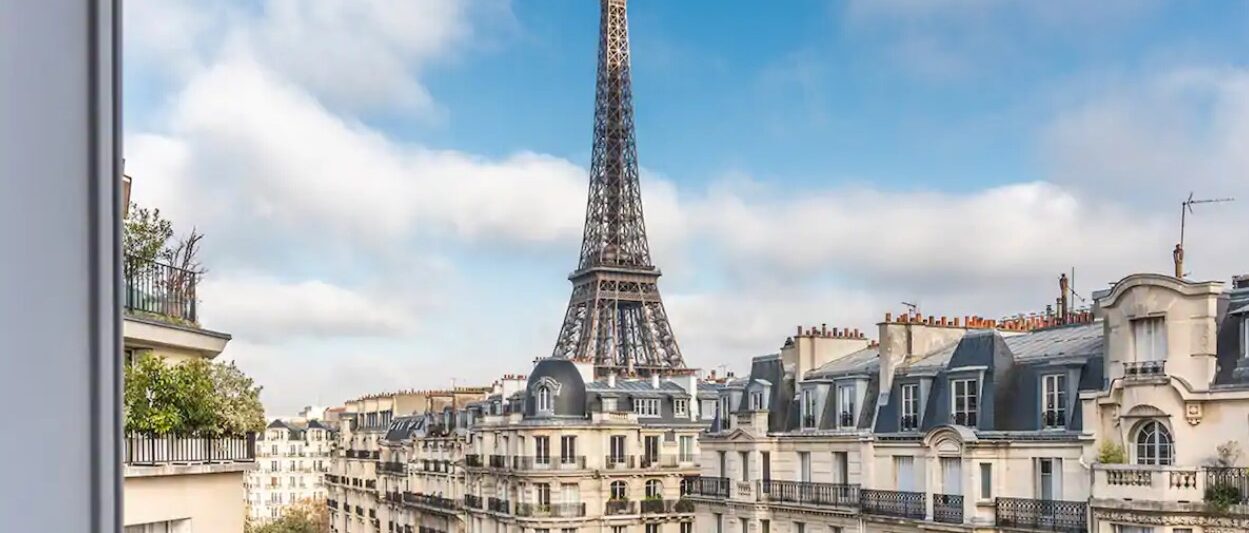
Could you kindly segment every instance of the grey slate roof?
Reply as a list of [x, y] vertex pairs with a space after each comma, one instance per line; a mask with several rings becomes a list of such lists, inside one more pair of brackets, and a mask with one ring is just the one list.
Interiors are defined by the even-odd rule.
[[1037, 331], [1027, 334], [1005, 337], [1005, 341], [1017, 361], [1026, 361], [1039, 359], [1069, 357], [1090, 357], [1102, 355], [1104, 346], [1103, 325], [1099, 322], [1051, 328]]
[[879, 346], [872, 346], [847, 355], [823, 365], [807, 373], [806, 378], [811, 379], [829, 378], [860, 374], [876, 374], [879, 369]]

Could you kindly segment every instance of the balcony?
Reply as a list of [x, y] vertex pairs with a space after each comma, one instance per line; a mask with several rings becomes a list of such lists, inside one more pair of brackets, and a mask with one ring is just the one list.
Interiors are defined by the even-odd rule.
[[636, 462], [636, 457], [632, 456], [614, 455], [609, 455], [604, 458], [604, 468], [611, 470], [630, 469], [635, 468]]
[[677, 456], [673, 455], [644, 455], [639, 458], [640, 467], [644, 469], [667, 468], [676, 468], [679, 464]]
[[686, 487], [689, 495], [723, 499], [728, 498], [730, 482], [729, 478], [720, 477], [692, 476], [686, 478], [687, 482]]
[[1066, 533], [1088, 533], [1088, 506], [1086, 502], [1082, 502], [999, 497], [995, 499], [995, 525], [1000, 528], [1020, 529]]
[[952, 418], [954, 424], [973, 428], [977, 426], [978, 418], [976, 412], [960, 412], [954, 414]]
[[608, 516], [629, 515], [637, 514], [637, 509], [636, 502], [622, 499], [612, 499], [605, 502], [604, 515]]
[[892, 491], [882, 490], [860, 489], [860, 504], [862, 512], [866, 514], [890, 516], [923, 520], [926, 516], [926, 495], [922, 492]]
[[572, 471], [585, 469], [585, 456], [558, 457], [542, 456], [523, 457], [522, 456], [513, 457], [513, 469], [520, 471], [546, 471], [557, 470]]
[[839, 427], [844, 428], [853, 428], [855, 425], [854, 414], [850, 412], [842, 412], [839, 416]]
[[126, 437], [124, 444], [124, 463], [129, 466], [153, 466], [232, 463], [245, 462], [250, 463], [255, 461], [255, 447], [256, 437], [254, 433], [249, 433], [243, 436], [231, 437], [202, 437], [167, 435], [160, 436], [133, 434]]
[[775, 503], [783, 503], [814, 506], [835, 506], [850, 507], [859, 506], [859, 485], [791, 481], [765, 480], [761, 486], [761, 496], [767, 501]]
[[508, 500], [491, 497], [487, 501], [487, 509], [492, 512], [504, 514], [511, 514], [510, 503]]
[[1056, 410], [1044, 410], [1041, 417], [1043, 428], [1048, 429], [1055, 429], [1064, 428], [1066, 425], [1066, 417], [1064, 412]]
[[1198, 467], [1188, 467], [1149, 465], [1128, 465], [1096, 464], [1094, 468], [1094, 480], [1092, 493], [1094, 500], [1102, 499], [1169, 501], [1184, 503], [1202, 502], [1204, 495], [1204, 482]]
[[453, 513], [459, 511], [459, 505], [457, 500], [447, 498], [437, 495], [429, 495], [420, 493], [404, 492], [403, 497], [404, 503], [410, 505], [438, 511], [443, 511]]
[[586, 516], [586, 508], [584, 503], [567, 503], [551, 504], [529, 503], [518, 503], [516, 506], [515, 515], [519, 517], [539, 517], [562, 518], [577, 518]]
[[465, 463], [466, 467], [478, 468], [483, 466], [483, 457], [479, 454], [465, 454]]
[[483, 508], [483, 502], [481, 497], [476, 495], [469, 494], [464, 496], [464, 504], [466, 508], [475, 509], [479, 509]]
[[401, 462], [382, 462], [377, 464], [377, 470], [379, 474], [388, 475], [394, 475], [401, 476], [406, 475], [406, 464]]
[[496, 469], [507, 469], [507, 457], [503, 455], [490, 455], [489, 458], [489, 467]]
[[1204, 483], [1206, 492], [1213, 491], [1222, 491], [1235, 494], [1238, 498], [1236, 502], [1241, 505], [1249, 505], [1249, 469], [1241, 467], [1205, 467]]
[[1123, 362], [1124, 377], [1126, 380], [1147, 379], [1165, 376], [1165, 361], [1138, 361], [1134, 362]]
[[937, 522], [956, 524], [962, 524], [964, 521], [964, 497], [961, 495], [939, 494], [933, 494], [933, 520]]
[[196, 289], [198, 280], [196, 272], [153, 261], [149, 261], [133, 256], [127, 256], [124, 265], [124, 308], [127, 313], [134, 315], [154, 315], [162, 318], [171, 319], [175, 322], [197, 323]]

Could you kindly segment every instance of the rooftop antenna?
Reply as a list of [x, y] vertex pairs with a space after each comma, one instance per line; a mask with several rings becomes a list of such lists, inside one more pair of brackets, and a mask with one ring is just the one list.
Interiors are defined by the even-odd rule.
[[1184, 245], [1186, 225], [1186, 215], [1193, 212], [1192, 206], [1198, 204], [1222, 203], [1235, 201], [1235, 198], [1193, 199], [1194, 193], [1190, 191], [1188, 198], [1181, 203], [1181, 227], [1180, 240], [1173, 252], [1173, 258], [1175, 269], [1175, 277], [1182, 279], [1185, 275], [1183, 262], [1184, 260]]
[[907, 307], [912, 315], [919, 315], [919, 307], [918, 303], [912, 303], [904, 301], [901, 304]]

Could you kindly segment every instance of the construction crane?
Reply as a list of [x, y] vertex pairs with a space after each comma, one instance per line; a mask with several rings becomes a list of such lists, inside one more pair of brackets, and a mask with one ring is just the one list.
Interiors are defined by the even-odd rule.
[[1181, 203], [1181, 225], [1180, 240], [1173, 252], [1173, 257], [1175, 268], [1175, 277], [1179, 278], [1183, 278], [1185, 274], [1183, 269], [1184, 253], [1184, 244], [1186, 225], [1186, 215], [1193, 212], [1192, 206], [1199, 204], [1222, 203], [1235, 201], [1235, 198], [1197, 199], [1193, 198], [1194, 194], [1191, 191], [1189, 197]]

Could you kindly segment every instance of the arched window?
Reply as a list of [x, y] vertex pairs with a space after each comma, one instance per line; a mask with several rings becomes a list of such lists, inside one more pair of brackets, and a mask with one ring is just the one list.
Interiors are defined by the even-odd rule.
[[613, 481], [610, 485], [610, 498], [616, 500], [622, 500], [627, 499], [627, 486], [625, 482], [617, 480], [619, 481]]
[[1165, 426], [1156, 420], [1150, 420], [1142, 424], [1137, 431], [1136, 440], [1136, 464], [1155, 465], [1173, 465], [1173, 438]]
[[658, 480], [652, 479], [645, 482], [645, 496], [648, 498], [657, 498], [662, 497], [663, 490], [662, 487], [662, 483]]
[[552, 412], [552, 401], [550, 388], [546, 386], [538, 386], [536, 393], [537, 411], [542, 412]]

